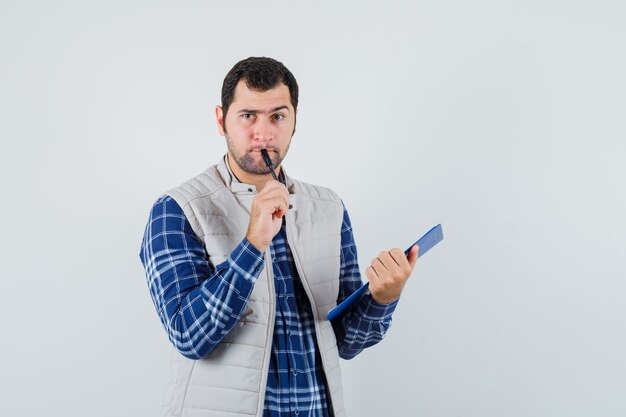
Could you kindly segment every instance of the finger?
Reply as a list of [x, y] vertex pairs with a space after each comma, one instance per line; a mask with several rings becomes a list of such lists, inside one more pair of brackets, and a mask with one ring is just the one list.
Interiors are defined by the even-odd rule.
[[260, 198], [257, 202], [257, 208], [260, 212], [265, 213], [272, 215], [277, 214], [285, 213], [287, 210], [287, 206], [285, 202], [282, 198], [269, 198]]
[[270, 194], [274, 192], [282, 186], [283, 187], [285, 186], [281, 183], [277, 181], [273, 180], [269, 180], [263, 187], [263, 188], [259, 193], [258, 191], [258, 196], [264, 196]]
[[281, 189], [287, 191], [287, 190], [286, 186], [282, 183], [278, 181], [272, 179], [267, 182], [263, 188], [264, 189], [260, 192], [262, 193], [268, 191], [276, 190], [277, 189]]
[[267, 192], [264, 188], [263, 192], [257, 195], [256, 198], [263, 201], [272, 201], [276, 199], [282, 199], [288, 206], [289, 202], [289, 194], [287, 190], [281, 185], [282, 188], [275, 187]]
[[281, 193], [274, 193], [265, 197], [264, 197], [266, 201], [270, 202], [273, 205], [281, 204], [283, 206], [288, 206], [289, 202], [288, 203], [288, 198], [286, 197]]
[[372, 261], [370, 266], [373, 268], [379, 278], [382, 279], [388, 276], [389, 275], [389, 271], [380, 260], [379, 258], [374, 258]]
[[378, 256], [378, 258], [385, 267], [385, 268], [389, 270], [396, 269], [398, 266], [397, 262], [396, 262], [388, 251], [381, 251]]
[[286, 213], [288, 208], [288, 204], [281, 198], [276, 198], [270, 201], [273, 209], [273, 213], [276, 214], [280, 215], [281, 217]]
[[416, 243], [410, 250], [407, 258], [411, 268], [415, 268], [414, 267], [419, 256], [419, 247]]
[[[413, 269], [415, 262], [416, 261], [407, 257], [408, 256], [412, 256], [410, 252], [416, 250], [413, 246], [409, 251], [409, 255], [405, 255], [404, 251], [398, 248], [395, 248], [390, 251], [390, 254], [394, 260], [399, 264], [398, 269], [406, 278], [410, 275]], [[410, 261], [414, 262], [412, 265]]]
[[389, 253], [391, 257], [398, 266], [398, 267], [403, 268], [407, 268], [409, 267], [409, 263], [407, 259], [407, 255], [403, 254], [405, 252], [398, 248], [394, 248], [389, 251]]
[[278, 186], [275, 185], [273, 188], [266, 192], [264, 191], [266, 190], [264, 187], [263, 193], [258, 195], [259, 198], [265, 200], [270, 201], [274, 201], [274, 199], [278, 198], [282, 199], [288, 208], [290, 203], [289, 200], [289, 194], [286, 188], [281, 184], [277, 182]]
[[288, 210], [291, 206], [290, 201], [289, 194], [286, 188], [285, 187], [281, 193], [281, 197], [283, 200]]
[[373, 267], [370, 265], [365, 269], [365, 273], [368, 279], [368, 282], [372, 283], [373, 282], [378, 281], [380, 278]]

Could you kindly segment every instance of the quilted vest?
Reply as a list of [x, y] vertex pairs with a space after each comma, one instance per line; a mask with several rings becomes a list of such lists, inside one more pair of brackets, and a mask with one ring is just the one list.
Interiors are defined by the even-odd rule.
[[[173, 349], [168, 381], [161, 416], [166, 417], [262, 417], [276, 312], [274, 281], [269, 247], [265, 253], [265, 263], [244, 311], [236, 325], [218, 345], [205, 357], [199, 360], [188, 359]], [[292, 207], [285, 216], [287, 238], [300, 279], [310, 300], [315, 321], [316, 340], [327, 381], [331, 413], [338, 417], [345, 416], [338, 351], [334, 331], [326, 316], [328, 311], [335, 306], [339, 288], [340, 248], [343, 207], [339, 197], [329, 189], [300, 182], [285, 176]], [[196, 235], [203, 242], [211, 264], [216, 265], [224, 261], [245, 236], [249, 221], [251, 202], [256, 193], [254, 186], [238, 182], [227, 165], [225, 157], [220, 163], [166, 193], [175, 199], [184, 212]]]

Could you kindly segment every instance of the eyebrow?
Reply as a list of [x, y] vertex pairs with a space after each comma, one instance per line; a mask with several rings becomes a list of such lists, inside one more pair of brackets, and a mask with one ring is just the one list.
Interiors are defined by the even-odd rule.
[[288, 111], [289, 107], [286, 105], [280, 105], [282, 106], [275, 107], [271, 109], [268, 111], [257, 110], [251, 109], [242, 109], [237, 112], [239, 114], [246, 113], [263, 114], [276, 112], [280, 110], [287, 109]]

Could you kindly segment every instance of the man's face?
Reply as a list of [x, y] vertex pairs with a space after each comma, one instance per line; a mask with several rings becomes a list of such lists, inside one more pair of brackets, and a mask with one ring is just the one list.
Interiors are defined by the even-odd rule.
[[275, 168], [279, 165], [287, 153], [295, 127], [296, 112], [292, 105], [288, 87], [281, 83], [269, 90], [261, 92], [249, 89], [244, 81], [240, 81], [235, 88], [233, 100], [224, 119], [221, 106], [216, 107], [216, 114], [220, 135], [225, 136], [227, 141], [229, 156], [244, 171], [254, 174], [268, 174], [269, 170], [263, 161], [260, 150], [266, 148]]

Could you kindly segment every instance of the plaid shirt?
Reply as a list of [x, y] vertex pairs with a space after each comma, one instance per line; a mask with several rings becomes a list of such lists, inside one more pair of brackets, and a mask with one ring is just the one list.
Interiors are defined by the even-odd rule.
[[[234, 249], [227, 260], [218, 265], [212, 265], [202, 243], [194, 233], [181, 208], [171, 197], [165, 196], [158, 199], [152, 208], [141, 247], [140, 257], [145, 269], [152, 299], [169, 339], [181, 354], [192, 359], [204, 358], [235, 325], [242, 313], [264, 264], [264, 254], [260, 252], [245, 239]], [[296, 270], [293, 258], [285, 237], [285, 223], [270, 245], [276, 290], [276, 315], [263, 416], [329, 416], [325, 378], [317, 346], [312, 309]], [[332, 324], [336, 335], [340, 358], [352, 359], [365, 348], [381, 341], [391, 323], [391, 317], [398, 301], [386, 305], [378, 304], [368, 295]], [[341, 242], [340, 286], [337, 303], [342, 301], [362, 285], [358, 267], [357, 254], [348, 213], [344, 208]]]

